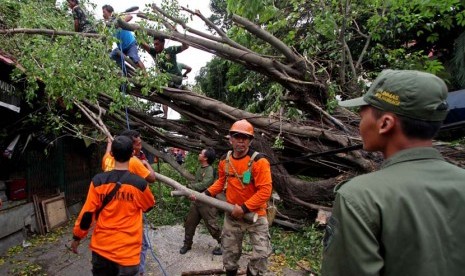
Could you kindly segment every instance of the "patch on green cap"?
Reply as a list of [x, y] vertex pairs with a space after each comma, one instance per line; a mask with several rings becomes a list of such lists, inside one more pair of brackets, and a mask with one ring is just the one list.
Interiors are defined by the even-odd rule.
[[410, 118], [427, 121], [444, 121], [448, 111], [448, 106], [446, 101], [448, 92], [445, 83], [438, 77], [429, 73], [411, 70], [383, 70], [363, 97], [340, 102], [339, 104], [344, 107], [353, 107], [366, 105], [370, 105], [382, 110], [390, 112]]

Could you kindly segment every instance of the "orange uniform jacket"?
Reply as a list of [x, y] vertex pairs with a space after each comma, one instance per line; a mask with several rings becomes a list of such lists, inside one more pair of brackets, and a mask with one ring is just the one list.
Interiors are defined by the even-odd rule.
[[[134, 156], [130, 158], [129, 163], [129, 171], [145, 179], [150, 173], [150, 172], [143, 164], [138, 158]], [[106, 171], [110, 171], [114, 169], [115, 165], [115, 161], [114, 157], [112, 157], [110, 153], [105, 153], [105, 154], [102, 160], [102, 170], [106, 172]]]
[[272, 182], [270, 165], [267, 159], [261, 154], [257, 155], [251, 166], [251, 179], [250, 184], [242, 184], [242, 176], [248, 168], [248, 163], [253, 153], [250, 149], [246, 156], [236, 160], [231, 153], [228, 167], [229, 172], [225, 172], [226, 156], [223, 156], [218, 165], [218, 172], [219, 178], [208, 188], [206, 193], [212, 196], [215, 196], [224, 190], [227, 175], [227, 181], [226, 198], [228, 203], [237, 204], [246, 212], [254, 212], [261, 216], [266, 215], [267, 202], [271, 196], [272, 188]]
[[90, 249], [100, 255], [123, 266], [137, 265], [140, 261], [140, 254], [142, 242], [142, 212], [147, 212], [153, 207], [155, 200], [145, 180], [135, 174], [130, 174], [125, 177], [120, 188], [113, 199], [106, 205], [100, 213], [97, 221], [95, 222], [95, 213], [101, 205], [104, 198], [114, 187], [116, 182], [121, 181], [122, 176], [125, 174], [126, 170], [115, 170], [98, 174], [92, 179], [86, 201], [74, 226], [73, 233], [75, 239], [83, 239], [87, 234], [91, 225], [95, 223], [90, 245]]

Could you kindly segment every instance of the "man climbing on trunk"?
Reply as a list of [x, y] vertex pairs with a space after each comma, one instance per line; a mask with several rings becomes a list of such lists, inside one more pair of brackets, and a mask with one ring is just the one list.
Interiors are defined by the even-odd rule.
[[[110, 55], [111, 59], [115, 60], [121, 69], [123, 61], [121, 55], [126, 55], [141, 69], [145, 71], [145, 67], [140, 58], [138, 54], [138, 49], [136, 40], [134, 34], [130, 31], [121, 29], [117, 26], [115, 26], [116, 22], [116, 18], [113, 14], [114, 10], [112, 6], [108, 5], [104, 5], [102, 8], [103, 17], [107, 23], [107, 24], [116, 28], [113, 35], [117, 38], [117, 48], [113, 49]], [[128, 22], [134, 18], [130, 15], [126, 15], [123, 20]]]
[[[183, 75], [177, 64], [177, 54], [185, 50], [190, 46], [184, 43], [180, 46], [172, 46], [165, 48], [165, 38], [155, 36], [153, 41], [154, 43], [154, 47], [149, 46], [147, 43], [142, 43], [141, 47], [151, 55], [160, 71], [169, 75], [170, 79], [168, 86], [176, 88], [180, 88], [182, 84]], [[164, 113], [163, 118], [167, 119], [168, 112], [168, 108], [167, 104], [162, 106]]]
[[92, 33], [96, 33], [95, 29], [88, 18], [88, 16], [84, 10], [79, 5], [79, 0], [67, 0], [69, 8], [73, 11], [72, 12], [74, 21], [74, 28], [75, 32]]

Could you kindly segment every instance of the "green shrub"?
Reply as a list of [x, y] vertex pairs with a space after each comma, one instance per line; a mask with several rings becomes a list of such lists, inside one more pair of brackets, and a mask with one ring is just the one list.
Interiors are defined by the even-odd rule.
[[[146, 215], [147, 220], [155, 226], [168, 225], [183, 223], [184, 219], [188, 212], [190, 202], [187, 198], [181, 197], [174, 197], [170, 195], [172, 188], [160, 182], [156, 182], [155, 184], [151, 184], [151, 189], [156, 199], [155, 207]], [[160, 173], [163, 175], [173, 179], [181, 184], [186, 185], [187, 183], [186, 179], [183, 177], [167, 163], [160, 163]], [[183, 165], [186, 169], [192, 173], [194, 173], [198, 165], [196, 154], [186, 154], [186, 161]]]
[[271, 269], [275, 271], [279, 271], [279, 266], [294, 268], [304, 267], [318, 273], [320, 269], [321, 265], [322, 252], [323, 248], [322, 242], [324, 233], [324, 230], [312, 224], [303, 228], [301, 231], [297, 232], [284, 230], [281, 228], [274, 226], [270, 228], [270, 232], [273, 251], [273, 254], [271, 258], [272, 265]]

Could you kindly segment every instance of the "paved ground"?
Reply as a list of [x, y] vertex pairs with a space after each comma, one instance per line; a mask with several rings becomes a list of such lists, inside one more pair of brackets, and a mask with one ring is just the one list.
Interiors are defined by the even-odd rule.
[[[82, 276], [91, 275], [90, 250], [88, 249], [89, 239], [84, 240], [80, 246], [78, 255], [71, 253], [67, 247], [70, 243], [71, 239], [71, 226], [66, 226], [60, 235], [55, 235], [55, 239], [43, 237], [46, 241], [39, 245], [34, 245], [26, 248], [21, 252], [15, 253], [13, 257], [3, 257], [0, 262], [0, 275], [51, 275]], [[165, 226], [149, 230], [149, 238], [154, 248], [154, 252], [159, 260], [167, 275], [180, 275], [184, 271], [215, 269], [222, 269], [222, 257], [212, 255], [211, 252], [216, 245], [216, 241], [208, 235], [206, 231], [202, 228], [198, 229], [194, 241], [194, 245], [190, 251], [184, 255], [179, 255], [179, 250], [182, 245], [184, 231], [181, 225]], [[151, 254], [147, 261], [147, 270], [146, 275], [151, 275], [155, 276], [162, 275], [159, 264], [155, 261]], [[246, 265], [248, 255], [245, 254], [241, 259], [240, 264], [243, 269]]]

